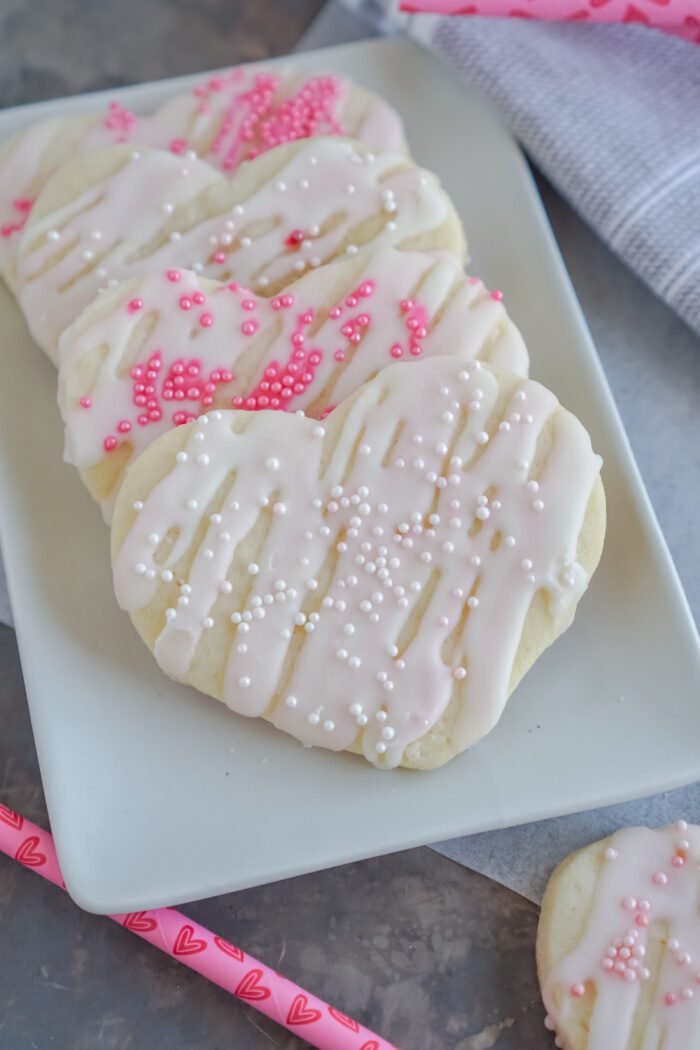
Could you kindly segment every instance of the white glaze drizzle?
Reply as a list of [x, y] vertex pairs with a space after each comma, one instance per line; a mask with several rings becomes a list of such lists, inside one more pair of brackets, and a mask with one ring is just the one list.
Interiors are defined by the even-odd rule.
[[[628, 1050], [632, 1045], [639, 1050], [689, 1050], [700, 1045], [700, 828], [681, 822], [665, 829], [629, 828], [616, 832], [600, 851], [599, 872], [583, 934], [575, 948], [550, 973], [542, 990], [550, 1027], [556, 1028], [562, 1046], [567, 1046], [567, 1032], [575, 1007], [585, 994], [592, 1007], [586, 1050]], [[646, 950], [651, 930], [660, 931], [662, 944], [660, 961], [652, 961]], [[643, 991], [650, 991], [650, 1010], [632, 1042]]]
[[249, 138], [244, 125], [250, 114], [249, 95], [257, 89], [260, 78], [274, 78], [271, 103], [273, 110], [320, 79], [332, 80], [336, 93], [326, 119], [320, 120], [316, 134], [341, 133], [378, 148], [402, 150], [406, 147], [399, 115], [382, 98], [359, 89], [345, 76], [307, 75], [292, 67], [269, 67], [253, 65], [216, 72], [192, 90], [171, 97], [150, 116], [137, 116], [115, 101], [100, 113], [48, 118], [35, 123], [17, 136], [0, 160], [0, 274], [14, 283], [14, 260], [26, 211], [15, 202], [31, 203], [56, 167], [75, 153], [122, 142], [162, 149], [179, 148], [192, 149], [212, 166], [230, 172], [262, 145], [257, 137]]
[[[279, 368], [294, 353], [300, 317], [312, 317], [313, 336], [304, 337], [306, 354], [321, 354], [321, 361], [307, 373], [302, 363], [295, 375], [312, 375], [310, 383], [281, 404], [319, 418], [391, 362], [398, 354], [412, 361], [411, 345], [423, 357], [450, 354], [465, 360], [478, 357], [515, 374], [527, 374], [527, 352], [521, 336], [507, 316], [502, 302], [488, 293], [482, 282], [465, 278], [457, 263], [385, 247], [358, 262], [342, 261], [312, 271], [288, 289], [294, 305], [280, 310], [280, 301], [259, 299], [247, 290], [226, 285], [214, 287], [190, 271], [150, 274], [119, 297], [112, 310], [86, 327], [82, 319], [65, 331], [60, 343], [59, 402], [66, 427], [66, 460], [81, 469], [94, 467], [105, 458], [104, 439], [129, 425], [125, 435], [134, 456], [183, 417], [183, 407], [197, 415], [207, 407], [200, 401], [162, 400], [163, 377], [169, 375], [175, 362], [195, 362], [203, 377], [230, 369], [234, 379], [210, 395], [214, 408], [231, 407], [233, 395], [243, 395], [258, 385], [271, 365]], [[155, 383], [162, 415], [150, 421], [134, 402], [134, 390], [143, 388], [149, 355], [157, 351], [162, 366]], [[84, 360], [100, 347], [101, 362], [95, 380], [87, 386], [82, 377]], [[129, 348], [142, 324], [149, 324], [148, 340], [137, 358]], [[427, 333], [417, 339], [406, 323], [418, 315]], [[109, 519], [116, 487], [102, 506]], [[123, 363], [127, 351], [141, 376]], [[355, 345], [348, 339], [348, 328], [360, 335]], [[254, 335], [244, 334], [243, 325], [255, 324]], [[198, 323], [205, 314], [213, 321], [207, 328]], [[197, 305], [193, 298], [197, 293], [205, 299]], [[200, 378], [193, 391], [203, 389]]]
[[[371, 153], [359, 145], [339, 138], [320, 138], [278, 148], [274, 154], [280, 166], [267, 182], [250, 191], [253, 164], [267, 164], [267, 154], [227, 180], [201, 161], [187, 160], [184, 176], [182, 159], [171, 154], [148, 150], [133, 157], [128, 147], [112, 147], [112, 153], [93, 153], [90, 157], [110, 158], [119, 169], [75, 197], [68, 205], [38, 219], [30, 218], [22, 240], [18, 262], [19, 299], [35, 339], [52, 355], [61, 333], [109, 279], [121, 279], [180, 264], [221, 280], [234, 279], [267, 295], [306, 269], [357, 249], [349, 237], [359, 233], [363, 248], [400, 244], [421, 235], [430, 247], [441, 248], [443, 235], [439, 233], [449, 216], [449, 203], [436, 177], [413, 166], [403, 155], [389, 152]], [[300, 229], [305, 237], [292, 248], [287, 239]], [[182, 230], [175, 229], [179, 207], [186, 205]], [[368, 220], [375, 220], [374, 233], [358, 229]], [[57, 242], [48, 237], [55, 229], [60, 234]]]
[[[203, 513], [233, 469], [236, 477], [193, 554], [184, 602], [172, 596], [174, 612], [165, 617], [155, 645], [156, 659], [169, 676], [185, 680], [203, 634], [214, 627], [225, 666], [222, 697], [233, 710], [253, 717], [267, 711], [275, 725], [308, 744], [344, 749], [362, 732], [362, 751], [369, 761], [388, 768], [398, 764], [405, 748], [436, 724], [454, 695], [459, 703], [451, 736], [455, 752], [473, 744], [492, 728], [502, 713], [526, 615], [536, 590], [543, 590], [554, 616], [570, 609], [587, 585], [586, 573], [576, 561], [577, 540], [600, 462], [583, 427], [539, 384], [523, 380], [498, 414], [498, 374], [474, 361], [466, 367], [454, 358], [434, 358], [423, 363], [392, 365], [323, 423], [273, 412], [250, 413], [240, 434], [230, 428], [242, 415], [214, 412], [190, 426], [185, 457], [148, 494], [114, 560], [115, 589], [120, 606], [134, 614], [151, 603], [161, 588], [159, 572], [172, 570], [191, 547]], [[242, 539], [248, 534], [267, 499], [271, 513], [247, 594], [222, 595], [221, 588]], [[554, 413], [554, 440], [536, 481], [529, 476], [540, 430]], [[279, 687], [290, 636], [305, 641], [283, 688]], [[162, 562], [154, 560], [161, 539], [172, 529], [180, 530], [173, 547]], [[420, 628], [411, 640], [404, 629], [415, 609], [421, 610]], [[229, 612], [245, 619], [235, 628], [229, 621]], [[452, 637], [451, 656], [441, 655]]]

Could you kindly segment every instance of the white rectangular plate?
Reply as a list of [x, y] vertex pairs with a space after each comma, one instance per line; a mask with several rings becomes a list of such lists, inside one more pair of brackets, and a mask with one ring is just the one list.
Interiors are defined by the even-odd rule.
[[[610, 522], [603, 561], [570, 632], [543, 656], [514, 695], [499, 726], [484, 742], [436, 773], [378, 772], [354, 756], [306, 750], [262, 721], [249, 721], [163, 676], [112, 597], [108, 533], [74, 469], [61, 463], [62, 439], [52, 366], [33, 345], [10, 295], [0, 290], [2, 369], [0, 373], [0, 528], [31, 713], [51, 821], [68, 890], [81, 906], [97, 912], [133, 910], [204, 897], [401, 848], [611, 803], [684, 784], [700, 777], [700, 663], [694, 626], [529, 172], [516, 146], [491, 113], [422, 52], [404, 40], [341, 47], [294, 59], [310, 68], [344, 72], [382, 93], [403, 113], [415, 158], [441, 176], [465, 222], [475, 270], [504, 295], [530, 346], [533, 373], [586, 423], [604, 463]], [[45, 114], [97, 106], [107, 94], [36, 105], [0, 114], [0, 139]], [[184, 78], [122, 90], [121, 99], [144, 112], [199, 78]]]

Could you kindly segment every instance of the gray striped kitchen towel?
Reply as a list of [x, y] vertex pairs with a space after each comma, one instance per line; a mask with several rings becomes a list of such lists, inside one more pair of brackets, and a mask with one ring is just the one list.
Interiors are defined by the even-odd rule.
[[700, 46], [644, 27], [535, 22], [530, 20], [398, 15], [393, 0], [345, 0], [345, 5], [385, 33], [404, 29], [435, 52], [462, 81], [475, 88], [495, 105], [535, 163], [601, 237], [648, 286], [700, 334]]

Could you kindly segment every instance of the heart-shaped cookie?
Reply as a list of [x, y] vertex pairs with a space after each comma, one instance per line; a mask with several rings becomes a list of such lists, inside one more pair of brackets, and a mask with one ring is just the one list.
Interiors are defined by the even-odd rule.
[[222, 281], [235, 280], [268, 297], [299, 275], [337, 257], [385, 245], [426, 250], [445, 250], [461, 260], [466, 250], [460, 222], [437, 177], [416, 167], [406, 155], [389, 151], [372, 152], [361, 143], [324, 136], [280, 146], [246, 163], [227, 179], [202, 161], [184, 159], [169, 153], [116, 146], [77, 157], [58, 168], [33, 207], [20, 244], [17, 267], [19, 301], [36, 341], [54, 357], [61, 332], [110, 280], [122, 279], [181, 265]]
[[322, 422], [282, 412], [215, 411], [158, 439], [130, 466], [117, 500], [112, 532], [115, 595], [165, 672], [218, 698], [240, 714], [265, 717], [307, 745], [360, 751], [377, 766], [435, 767], [478, 740], [496, 724], [511, 690], [543, 649], [566, 628], [601, 554], [605, 515], [599, 460], [582, 425], [542, 385], [450, 356], [388, 366]]
[[547, 1014], [546, 1025], [560, 1045], [568, 1050], [608, 1050], [661, 1047], [665, 1050], [691, 1050], [700, 1029], [698, 962], [700, 955], [700, 923], [697, 910], [700, 887], [700, 828], [681, 820], [667, 828], [627, 827], [566, 857], [553, 872], [545, 893], [537, 936], [537, 969]]
[[66, 459], [75, 464], [108, 520], [127, 463], [170, 427], [185, 423], [211, 408], [298, 409], [315, 418], [323, 418], [332, 408], [393, 361], [449, 354], [465, 359], [478, 358], [518, 374], [527, 374], [528, 359], [524, 341], [506, 313], [499, 292], [489, 293], [479, 279], [466, 277], [455, 261], [385, 247], [377, 252], [331, 263], [305, 275], [278, 296], [264, 300], [238, 285], [220, 285], [183, 269], [170, 270], [126, 282], [101, 295], [62, 336], [60, 343], [59, 400], [66, 428]]
[[115, 100], [93, 114], [70, 114], [38, 121], [0, 146], [0, 274], [14, 288], [14, 259], [19, 237], [33, 203], [53, 171], [72, 156], [95, 148], [122, 143], [168, 149], [180, 156], [193, 151], [217, 169], [231, 172], [242, 162], [284, 142], [322, 135], [340, 135], [358, 139], [375, 148], [403, 150], [405, 146], [401, 119], [386, 101], [342, 76], [323, 74], [308, 75], [292, 67], [239, 66], [211, 75], [192, 90], [172, 96], [150, 116], [139, 116]]

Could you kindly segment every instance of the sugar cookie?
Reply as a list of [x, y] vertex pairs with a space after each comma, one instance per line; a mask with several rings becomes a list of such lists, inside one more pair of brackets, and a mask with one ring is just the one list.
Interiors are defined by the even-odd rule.
[[448, 251], [461, 261], [466, 251], [461, 224], [437, 177], [416, 167], [406, 155], [389, 151], [372, 152], [361, 143], [325, 136], [280, 146], [242, 165], [231, 177], [225, 177], [205, 163], [154, 150], [135, 151], [129, 146], [116, 146], [82, 155], [62, 165], [47, 184], [33, 208], [23, 234], [17, 259], [18, 297], [35, 340], [54, 358], [59, 336], [102, 287], [113, 281], [181, 265], [223, 281], [235, 280], [269, 297], [302, 273], [342, 255], [387, 245], [408, 249]]
[[166, 673], [220, 699], [240, 714], [264, 717], [305, 744], [358, 751], [378, 767], [408, 766], [423, 769], [438, 766], [480, 739], [495, 725], [513, 688], [534, 660], [569, 624], [601, 553], [605, 516], [599, 459], [584, 428], [542, 385], [449, 356], [391, 365], [335, 409], [324, 422], [282, 412], [214, 411], [157, 439], [129, 468], [117, 499], [111, 535], [116, 596]]
[[273, 299], [261, 299], [241, 286], [217, 284], [186, 270], [173, 269], [128, 281], [103, 294], [65, 331], [60, 342], [59, 401], [66, 428], [66, 459], [75, 465], [108, 520], [127, 463], [163, 432], [212, 408], [289, 409], [320, 418], [391, 362], [448, 354], [481, 359], [517, 374], [527, 375], [528, 359], [523, 339], [506, 313], [499, 292], [489, 293], [480, 280], [466, 277], [455, 261], [384, 247], [371, 254], [345, 259], [314, 269]]
[[128, 142], [138, 146], [146, 145], [183, 155], [192, 150], [213, 167], [230, 173], [244, 161], [280, 144], [302, 138], [334, 134], [358, 139], [375, 148], [405, 150], [402, 120], [387, 102], [343, 76], [324, 74], [307, 75], [295, 68], [254, 66], [234, 67], [211, 75], [192, 90], [171, 97], [150, 116], [139, 116], [115, 100], [98, 112], [47, 118], [30, 126], [0, 146], [0, 275], [14, 288], [14, 260], [20, 232], [36, 197], [56, 167], [76, 154], [104, 146]]
[[690, 1050], [700, 1044], [700, 920], [697, 903], [700, 897], [700, 828], [681, 822], [665, 829], [627, 828], [570, 856], [554, 871], [544, 898], [537, 942], [538, 971], [547, 1013], [547, 1026], [556, 1033], [557, 1045], [568, 1050]]

